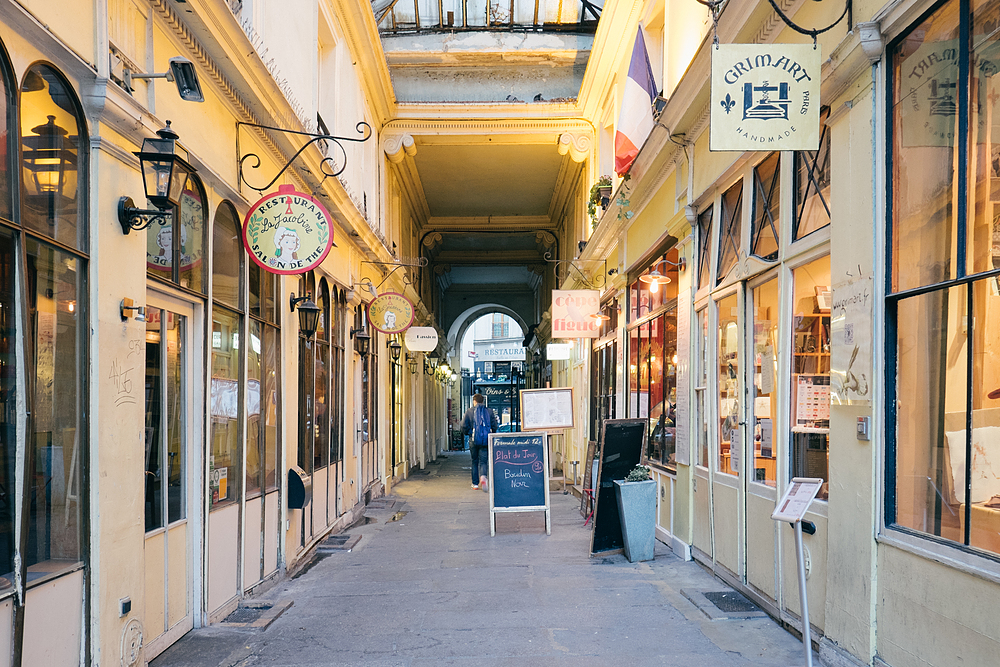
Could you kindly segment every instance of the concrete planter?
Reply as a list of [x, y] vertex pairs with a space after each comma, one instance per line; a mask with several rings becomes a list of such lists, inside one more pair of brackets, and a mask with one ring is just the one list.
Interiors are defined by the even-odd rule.
[[650, 480], [639, 482], [625, 482], [621, 480], [614, 480], [624, 543], [625, 555], [631, 563], [654, 559], [656, 492], [656, 480]]

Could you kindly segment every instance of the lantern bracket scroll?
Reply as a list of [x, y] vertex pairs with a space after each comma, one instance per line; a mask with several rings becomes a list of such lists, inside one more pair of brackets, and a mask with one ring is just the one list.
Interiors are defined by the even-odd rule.
[[[606, 285], [607, 275], [607, 266], [606, 259], [597, 259], [587, 260], [579, 259], [561, 260], [552, 258], [552, 252], [546, 252], [544, 258], [548, 263], [553, 264], [553, 269], [558, 283], [562, 283], [574, 275], [589, 289], [601, 289]], [[599, 274], [590, 278], [582, 267], [583, 263], [600, 263], [603, 268]]]
[[[239, 121], [237, 121], [237, 148], [239, 180], [253, 190], [260, 192], [268, 191], [288, 169], [295, 160], [312, 144], [324, 141], [336, 146], [342, 159], [339, 166], [335, 157], [326, 155], [320, 163], [323, 179], [339, 176], [345, 170], [347, 163], [347, 153], [343, 142], [361, 143], [368, 140], [372, 134], [372, 128], [366, 121], [357, 122], [356, 129], [360, 137], [346, 137], [327, 134], [319, 134]], [[241, 154], [239, 138], [242, 126], [255, 128], [266, 131], [297, 135], [310, 138], [285, 164], [270, 182], [260, 188], [246, 180], [244, 164], [251, 159], [250, 169], [258, 169], [261, 164], [260, 156], [251, 152]]]

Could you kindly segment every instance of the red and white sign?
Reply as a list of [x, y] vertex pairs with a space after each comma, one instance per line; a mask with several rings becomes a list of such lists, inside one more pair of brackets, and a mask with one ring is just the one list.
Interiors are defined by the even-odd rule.
[[602, 321], [591, 316], [600, 312], [600, 292], [596, 290], [552, 290], [552, 331], [551, 335], [552, 339], [583, 338], [599, 338]]

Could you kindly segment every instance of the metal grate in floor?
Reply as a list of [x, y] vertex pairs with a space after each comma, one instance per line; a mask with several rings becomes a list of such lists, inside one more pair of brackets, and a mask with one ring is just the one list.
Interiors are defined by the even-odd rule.
[[243, 607], [238, 608], [226, 617], [223, 622], [227, 624], [249, 624], [258, 620], [264, 612], [270, 609], [272, 605], [267, 606]]
[[350, 551], [361, 539], [361, 535], [352, 535], [345, 533], [330, 536], [317, 545], [318, 550], [324, 551], [331, 550], [345, 550]]
[[704, 596], [710, 600], [717, 608], [724, 612], [729, 613], [737, 612], [737, 613], [757, 611], [758, 607], [738, 593], [731, 591], [719, 591], [717, 592], [705, 592]]

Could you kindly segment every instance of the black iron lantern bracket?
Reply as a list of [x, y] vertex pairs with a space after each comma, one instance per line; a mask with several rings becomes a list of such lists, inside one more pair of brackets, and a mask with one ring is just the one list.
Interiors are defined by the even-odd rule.
[[136, 207], [131, 197], [124, 196], [119, 199], [118, 206], [118, 218], [123, 234], [127, 235], [132, 230], [141, 231], [146, 229], [155, 223], [165, 225], [167, 220], [171, 215], [170, 210], [148, 209], [140, 209]]
[[[356, 124], [356, 129], [361, 137], [344, 137], [327, 134], [320, 134], [286, 129], [259, 124], [237, 121], [237, 148], [239, 180], [253, 190], [263, 192], [270, 189], [298, 157], [312, 144], [323, 141], [330, 142], [338, 148], [342, 160], [339, 165], [334, 157], [328, 156], [321, 161], [320, 168], [323, 174], [323, 179], [339, 176], [346, 169], [347, 155], [343, 142], [361, 143], [369, 139], [372, 133], [371, 126], [366, 122], [362, 121]], [[250, 169], [258, 169], [261, 164], [261, 159], [257, 154], [253, 153], [240, 154], [239, 136], [241, 125], [268, 131], [311, 137], [286, 163], [269, 183], [261, 187], [251, 184], [245, 177], [244, 164], [249, 160], [253, 160]]]
[[[570, 277], [570, 275], [575, 272], [581, 281], [590, 289], [601, 289], [606, 285], [607, 267], [606, 259], [580, 260], [582, 259], [561, 260], [552, 258], [551, 251], [545, 253], [544, 258], [547, 262], [554, 265], [553, 268], [558, 282], [561, 283]], [[603, 270], [592, 279], [587, 276], [581, 266], [584, 262], [599, 263], [603, 264]]]

